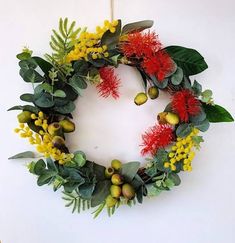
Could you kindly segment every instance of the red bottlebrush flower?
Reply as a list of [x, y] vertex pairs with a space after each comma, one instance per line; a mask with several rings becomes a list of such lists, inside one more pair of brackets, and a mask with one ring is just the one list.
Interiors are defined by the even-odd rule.
[[101, 96], [106, 98], [111, 95], [112, 97], [116, 99], [119, 98], [119, 92], [118, 90], [120, 86], [120, 81], [116, 75], [114, 73], [114, 69], [109, 67], [104, 67], [99, 69], [99, 73], [102, 81], [101, 82], [101, 83], [97, 85], [98, 92]]
[[148, 75], [155, 75], [159, 81], [163, 81], [167, 74], [171, 72], [174, 66], [173, 67], [173, 62], [169, 55], [164, 51], [160, 51], [150, 57], [146, 58], [144, 58], [144, 60], [142, 64], [142, 66]]
[[148, 57], [152, 55], [154, 53], [161, 49], [162, 45], [158, 38], [158, 37], [155, 32], [149, 32], [151, 31], [144, 33], [143, 32], [139, 32], [133, 33], [128, 35], [127, 39], [128, 40], [121, 45], [121, 49], [125, 56], [128, 57], [135, 57], [139, 58]]
[[173, 132], [173, 130], [171, 126], [166, 124], [162, 125], [158, 125], [158, 124], [149, 129], [146, 133], [142, 135], [143, 144], [141, 146], [145, 147], [141, 150], [141, 154], [144, 155], [149, 153], [154, 156], [159, 148], [163, 148], [170, 144], [174, 137]]
[[200, 102], [193, 93], [189, 90], [188, 89], [184, 89], [175, 93], [172, 98], [172, 105], [173, 111], [177, 113], [179, 116], [181, 120], [181, 121], [188, 122], [189, 118], [189, 116], [193, 116], [198, 115], [201, 110]]

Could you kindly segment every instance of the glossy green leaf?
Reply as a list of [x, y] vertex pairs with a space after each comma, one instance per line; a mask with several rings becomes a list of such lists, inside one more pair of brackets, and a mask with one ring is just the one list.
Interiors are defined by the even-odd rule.
[[177, 66], [182, 68], [184, 72], [185, 75], [188, 76], [197, 74], [203, 71], [208, 68], [208, 67], [204, 59], [199, 52], [193, 49], [183, 47], [179, 46], [168, 46], [170, 47], [166, 47], [165, 49], [174, 61], [176, 62]]
[[207, 119], [211, 122], [233, 122], [234, 120], [234, 119], [230, 113], [224, 108], [222, 106], [216, 105], [208, 105], [203, 103], [203, 107], [206, 113]]
[[36, 107], [28, 105], [24, 105], [26, 106], [14, 106], [8, 109], [7, 111], [18, 110], [29, 111], [33, 113], [38, 113], [40, 110]]

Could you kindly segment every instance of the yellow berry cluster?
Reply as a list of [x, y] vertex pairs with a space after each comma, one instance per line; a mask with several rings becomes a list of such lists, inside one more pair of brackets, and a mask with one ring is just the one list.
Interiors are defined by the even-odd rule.
[[195, 153], [196, 152], [192, 151], [193, 146], [195, 145], [192, 138], [198, 134], [199, 132], [199, 130], [195, 128], [194, 128], [192, 132], [187, 136], [184, 138], [177, 137], [177, 142], [171, 148], [171, 150], [168, 156], [169, 158], [169, 162], [165, 162], [164, 165], [165, 168], [169, 168], [173, 171], [177, 170], [176, 169], [176, 165], [175, 164], [182, 161], [183, 163], [183, 170], [186, 171], [190, 171], [192, 170], [192, 166], [191, 163], [195, 155]]
[[31, 118], [34, 120], [34, 124], [37, 126], [42, 128], [39, 132], [39, 134], [35, 132], [34, 132], [26, 125], [22, 123], [19, 124], [19, 128], [16, 128], [14, 132], [19, 133], [22, 138], [28, 138], [30, 144], [35, 145], [38, 152], [43, 154], [46, 158], [50, 157], [59, 162], [59, 164], [64, 164], [67, 162], [71, 161], [74, 155], [69, 153], [65, 153], [63, 152], [59, 149], [55, 147], [54, 146], [52, 142], [53, 138], [53, 136], [49, 134], [47, 129], [48, 127], [48, 122], [46, 117], [41, 111], [37, 114], [39, 115], [33, 114], [31, 114]]
[[88, 60], [88, 55], [91, 55], [92, 58], [95, 59], [109, 56], [109, 53], [107, 51], [107, 47], [106, 45], [100, 46], [100, 41], [104, 33], [109, 30], [112, 34], [116, 31], [116, 27], [118, 24], [118, 20], [113, 20], [115, 21], [110, 22], [107, 20], [104, 21], [104, 25], [103, 27], [97, 26], [96, 28], [96, 32], [92, 33], [85, 31], [80, 34], [79, 38], [76, 42], [78, 43], [74, 45], [74, 49], [67, 54], [66, 60], [69, 64], [69, 62], [77, 60], [82, 59]]

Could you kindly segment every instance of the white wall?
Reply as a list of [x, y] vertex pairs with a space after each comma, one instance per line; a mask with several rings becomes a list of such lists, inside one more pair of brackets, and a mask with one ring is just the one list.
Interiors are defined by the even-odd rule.
[[[36, 187], [36, 178], [27, 172], [24, 161], [7, 161], [10, 155], [32, 148], [24, 141], [15, 135], [12, 130], [17, 124], [15, 117], [17, 112], [6, 113], [6, 108], [20, 103], [19, 95], [24, 92], [31, 92], [31, 87], [22, 81], [18, 74], [16, 55], [26, 43], [39, 56], [49, 51], [48, 43], [51, 29], [57, 26], [57, 21], [60, 16], [76, 20], [78, 24], [92, 29], [109, 16], [109, 0], [67, 0], [42, 0], [38, 1], [28, 0], [0, 0], [0, 28], [1, 32], [0, 45], [0, 75], [1, 79], [0, 108], [0, 149], [1, 153], [0, 168], [0, 240], [4, 243], [96, 243], [141, 242], [156, 243], [160, 242], [171, 243], [231, 243], [235, 242], [234, 232], [235, 226], [235, 195], [234, 190], [235, 124], [213, 124], [204, 137], [205, 142], [193, 163], [194, 170], [190, 173], [182, 173], [182, 184], [168, 193], [164, 193], [157, 198], [145, 200], [144, 204], [130, 209], [124, 206], [110, 219], [104, 214], [94, 221], [88, 211], [80, 215], [72, 215], [68, 209], [63, 207], [60, 193], [53, 193], [50, 187]], [[164, 0], [137, 0], [133, 1], [115, 0], [115, 17], [122, 19], [124, 23], [144, 19], [153, 19], [155, 23], [154, 27], [165, 45], [176, 44], [198, 49], [205, 57], [209, 65], [209, 69], [196, 77], [206, 88], [211, 88], [214, 92], [215, 101], [224, 106], [235, 115], [235, 82], [234, 77], [235, 53], [235, 4], [233, 0], [180, 0], [176, 1]], [[139, 153], [140, 134], [156, 120], [156, 114], [161, 111], [169, 99], [165, 96], [144, 106], [136, 107], [131, 100], [141, 87], [139, 76], [132, 69], [121, 67], [118, 71], [122, 80], [122, 98], [118, 101], [99, 99], [93, 88], [88, 89], [77, 105], [75, 116], [77, 123], [77, 132], [68, 139], [72, 149], [80, 148], [87, 152], [89, 158], [105, 165], [114, 157], [120, 158], [124, 162], [137, 159], [144, 162]]]

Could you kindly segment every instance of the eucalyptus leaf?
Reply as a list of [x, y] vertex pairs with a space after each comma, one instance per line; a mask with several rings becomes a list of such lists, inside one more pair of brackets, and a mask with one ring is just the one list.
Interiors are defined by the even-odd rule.
[[210, 124], [208, 119], [206, 119], [202, 121], [197, 124], [194, 125], [196, 128], [203, 132], [207, 131], [209, 128]]
[[34, 100], [34, 95], [33, 94], [25, 93], [27, 94], [22, 94], [20, 97], [21, 100], [27, 102], [33, 102]]
[[124, 26], [122, 30], [122, 34], [126, 34], [134, 32], [139, 32], [144, 30], [145, 29], [150, 28], [152, 27], [154, 22], [151, 20], [144, 20], [142, 21], [141, 21], [130, 23]]
[[140, 162], [129, 162], [125, 164], [124, 163], [121, 169], [121, 173], [124, 177], [126, 181], [131, 182], [137, 173], [138, 170], [140, 166]]
[[40, 186], [41, 186], [50, 182], [53, 177], [56, 176], [57, 172], [49, 170], [46, 171], [38, 177], [37, 183], [39, 187]]
[[176, 186], [180, 185], [181, 181], [180, 177], [178, 176], [179, 175], [173, 172], [171, 173], [169, 173], [168, 178], [172, 180], [175, 186]]
[[33, 113], [38, 113], [40, 110], [36, 107], [28, 105], [24, 105], [26, 106], [14, 106], [8, 109], [7, 111], [18, 110], [29, 111]]
[[104, 201], [109, 194], [110, 193], [111, 181], [109, 180], [105, 180], [103, 181], [99, 181], [96, 185], [94, 192], [92, 196], [91, 203], [91, 207], [95, 207], [104, 202]]
[[35, 156], [34, 152], [30, 151], [24, 151], [26, 152], [22, 152], [8, 158], [9, 160], [14, 159], [29, 158], [35, 158]]
[[191, 133], [192, 131], [192, 126], [190, 124], [184, 123], [180, 125], [179, 125], [176, 130], [176, 133], [177, 137], [185, 137]]
[[182, 68], [178, 67], [175, 73], [171, 76], [171, 80], [172, 84], [177, 85], [178, 85], [182, 82], [183, 78], [183, 72]]
[[202, 87], [200, 83], [198, 83], [195, 79], [192, 87], [192, 88], [196, 96], [200, 96], [202, 91]]
[[66, 93], [62, 90], [56, 90], [53, 95], [53, 96], [57, 97], [64, 98], [66, 97]]
[[75, 107], [75, 104], [71, 101], [69, 101], [66, 105], [59, 107], [58, 106], [54, 108], [55, 111], [60, 113], [63, 114], [68, 114], [74, 111]]
[[35, 104], [39, 107], [44, 108], [49, 108], [54, 106], [54, 100], [53, 102], [52, 97], [51, 95], [47, 93], [43, 93], [40, 97], [35, 100]]
[[151, 75], [150, 77], [154, 84], [155, 85], [160, 89], [163, 89], [167, 87], [168, 83], [168, 78], [165, 79], [161, 81], [158, 81], [155, 75]]

